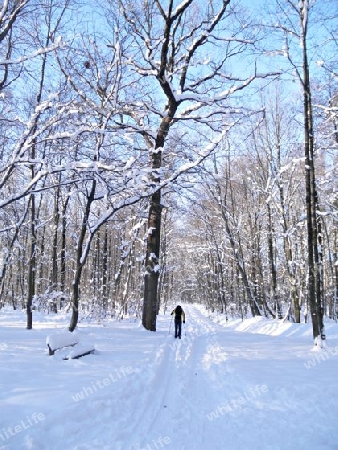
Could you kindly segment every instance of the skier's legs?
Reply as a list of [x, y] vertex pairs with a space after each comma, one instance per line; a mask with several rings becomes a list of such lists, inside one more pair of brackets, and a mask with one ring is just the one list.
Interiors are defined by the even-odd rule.
[[181, 338], [181, 321], [179, 321], [178, 324], [178, 337]]
[[179, 321], [175, 320], [175, 338], [177, 338], [179, 329], [178, 322]]

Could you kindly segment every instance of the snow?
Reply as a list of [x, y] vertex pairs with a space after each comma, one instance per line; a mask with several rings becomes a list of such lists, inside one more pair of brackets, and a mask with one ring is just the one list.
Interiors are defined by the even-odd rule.
[[0, 65], [15, 65], [20, 64], [41, 55], [43, 55], [56, 50], [63, 46], [62, 37], [58, 36], [55, 41], [55, 43], [52, 43], [49, 47], [41, 48], [35, 51], [28, 55], [25, 55], [20, 57], [15, 60], [7, 60], [9, 59], [1, 60], [0, 58]]
[[2, 309], [0, 313], [0, 361], [1, 365], [0, 416], [0, 449], [69, 450], [157, 450], [161, 449], [190, 450], [295, 450], [338, 450], [338, 323], [326, 322], [327, 348], [315, 353], [312, 347], [312, 326], [262, 318], [225, 320], [225, 316], [212, 315], [202, 306], [184, 305], [186, 320], [181, 341], [174, 338], [171, 314], [159, 315], [156, 333], [144, 330], [137, 319], [96, 323], [80, 323], [76, 333], [81, 342], [95, 344], [95, 353], [76, 360], [62, 360], [56, 356], [47, 356], [46, 336], [66, 332], [70, 317], [63, 314], [44, 316], [34, 310], [34, 330], [25, 330], [25, 312]]
[[48, 335], [46, 339], [46, 344], [53, 350], [63, 347], [76, 344], [80, 341], [79, 340], [76, 334], [68, 331], [60, 333]]

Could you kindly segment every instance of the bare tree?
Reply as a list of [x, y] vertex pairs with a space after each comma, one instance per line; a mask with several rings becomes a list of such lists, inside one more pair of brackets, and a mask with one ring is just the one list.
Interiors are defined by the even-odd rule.
[[[192, 0], [186, 0], [178, 4], [173, 0], [166, 1], [152, 0], [145, 2], [118, 2], [128, 25], [128, 33], [130, 44], [127, 63], [138, 76], [144, 105], [141, 110], [140, 102], [132, 104], [134, 110], [129, 112], [130, 117], [134, 117], [134, 131], [142, 134], [145, 138], [149, 153], [149, 163], [151, 168], [150, 181], [154, 186], [159, 186], [163, 169], [163, 157], [170, 129], [178, 123], [182, 127], [189, 122], [199, 123], [200, 130], [200, 146], [207, 146], [207, 138], [211, 131], [219, 143], [226, 126], [222, 118], [229, 110], [229, 98], [251, 84], [259, 76], [256, 72], [247, 76], [237, 77], [227, 73], [226, 68], [232, 56], [237, 56], [244, 51], [246, 47], [255, 43], [247, 28], [230, 9], [230, 0], [212, 1], [197, 7]], [[160, 263], [161, 216], [162, 206], [161, 193], [158, 189], [150, 199], [148, 219], [148, 226], [143, 314], [142, 322], [145, 328], [152, 331], [156, 331], [156, 322], [158, 287], [158, 281], [161, 268]], [[150, 95], [150, 89], [159, 95]], [[209, 149], [214, 150], [215, 144]]]
[[[313, 113], [312, 90], [310, 75], [309, 51], [308, 46], [310, 39], [311, 12], [316, 8], [307, 0], [296, 2], [288, 0], [278, 2], [281, 21], [276, 27], [283, 32], [284, 38], [283, 52], [297, 77], [301, 86], [303, 97], [304, 139], [305, 173], [307, 230], [308, 258], [308, 297], [313, 327], [313, 337], [316, 345], [321, 345], [320, 341], [325, 338], [323, 319], [322, 265], [320, 222], [321, 218], [317, 214], [319, 204], [315, 168], [315, 145]], [[299, 42], [299, 59], [294, 54], [295, 48], [293, 40]]]
[[14, 75], [14, 78], [11, 78], [10, 73], [11, 60], [12, 54], [16, 44], [15, 39], [16, 34], [14, 30], [16, 21], [20, 21], [30, 0], [11, 1], [7, 0], [3, 2], [3, 4], [0, 13], [0, 42], [2, 50], [0, 54], [0, 71], [1, 75], [0, 84], [0, 92], [14, 81], [13, 80], [19, 76], [20, 71]]

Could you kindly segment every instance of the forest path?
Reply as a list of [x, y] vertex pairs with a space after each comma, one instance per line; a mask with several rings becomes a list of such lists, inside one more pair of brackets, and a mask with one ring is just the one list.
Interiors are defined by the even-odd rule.
[[[35, 330], [27, 331], [24, 327], [24, 313], [0, 317], [0, 366], [7, 369], [1, 372], [0, 385], [0, 450], [172, 450], [334, 450], [338, 450], [338, 333], [330, 336], [328, 352], [316, 353], [311, 351], [311, 337], [302, 335], [303, 325], [289, 324], [257, 318], [242, 322], [235, 320], [222, 325], [209, 318], [205, 309], [197, 305], [183, 305], [186, 313], [186, 324], [183, 328], [182, 339], [173, 339], [173, 325], [169, 334], [171, 315], [158, 315], [157, 333], [148, 332], [134, 319], [96, 324], [80, 324], [78, 332], [82, 340], [96, 344], [96, 353], [77, 360], [64, 361], [46, 354], [45, 343], [46, 335], [65, 328], [68, 318], [57, 315], [35, 323]], [[43, 419], [34, 421], [37, 414]], [[305, 325], [306, 334], [310, 327]]]
[[[138, 418], [134, 425], [132, 435], [139, 437], [136, 444], [132, 437], [128, 448], [135, 450], [165, 448], [159, 444], [170, 439], [168, 447], [183, 450], [262, 449], [262, 441], [272, 443], [263, 449], [280, 449], [274, 443], [276, 433], [285, 433], [283, 449], [303, 448], [304, 436], [310, 434], [321, 442], [315, 449], [338, 449], [335, 441], [336, 437], [328, 438], [324, 431], [324, 411], [318, 411], [313, 393], [318, 387], [318, 381], [312, 380], [311, 371], [306, 369], [302, 358], [304, 354], [304, 343], [291, 338], [291, 342], [277, 337], [255, 334], [235, 332], [213, 322], [196, 306], [184, 305], [187, 321], [180, 340], [170, 335], [165, 336], [168, 320], [163, 317], [159, 320], [158, 327], [164, 341], [157, 350], [153, 374], [140, 400]], [[314, 420], [309, 430], [309, 413], [321, 419]], [[243, 422], [247, 429], [243, 434]], [[197, 449], [195, 442], [200, 442]]]

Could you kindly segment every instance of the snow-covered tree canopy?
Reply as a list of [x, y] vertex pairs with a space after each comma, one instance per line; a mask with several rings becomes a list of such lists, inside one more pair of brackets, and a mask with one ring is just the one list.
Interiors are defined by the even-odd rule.
[[[328, 296], [332, 300], [335, 291], [333, 233], [337, 202], [333, 187], [337, 128], [335, 52], [336, 44], [334, 29], [336, 14], [330, 2], [325, 14], [316, 2], [286, 2], [279, 0], [266, 12], [244, 2], [216, 0], [205, 3], [193, 0], [109, 1], [99, 5], [73, 0], [49, 0], [41, 4], [32, 0], [4, 1], [0, 14], [0, 127], [1, 131], [0, 192], [0, 224], [2, 248], [1, 294], [4, 302], [27, 295], [26, 262], [32, 263], [33, 290], [29, 297], [45, 299], [45, 292], [58, 292], [56, 303], [64, 304], [76, 294], [87, 306], [97, 296], [103, 311], [109, 306], [121, 312], [128, 303], [137, 309], [142, 305], [143, 275], [154, 268], [159, 280], [159, 299], [170, 299], [185, 281], [184, 272], [176, 288], [173, 275], [177, 263], [188, 269], [189, 289], [195, 282], [201, 298], [212, 277], [223, 294], [241, 271], [236, 297], [240, 299], [241, 285], [245, 284], [245, 302], [260, 297], [264, 305], [289, 296], [287, 292], [279, 292], [278, 268], [292, 288], [294, 281], [294, 251], [305, 257], [304, 231], [300, 232], [304, 216], [304, 187], [299, 173], [304, 162], [301, 146], [302, 108], [298, 81], [302, 86], [300, 37], [306, 26], [314, 115], [315, 148], [320, 202], [317, 214], [323, 221], [327, 252], [325, 273]], [[201, 264], [196, 254], [194, 264], [188, 263], [193, 254], [176, 250], [184, 241], [200, 230], [199, 221], [186, 218], [188, 225], [182, 228], [176, 212], [187, 209], [194, 217], [199, 215], [197, 206], [212, 216], [202, 218], [207, 231], [201, 244], [203, 265], [208, 282], [202, 287]], [[303, 268], [296, 277], [302, 285], [298, 293], [302, 302], [307, 296]], [[270, 217], [264, 246], [258, 238], [266, 222], [265, 213]], [[162, 240], [157, 239], [155, 252], [148, 244], [158, 229], [162, 230]], [[224, 305], [224, 297], [233, 295], [227, 291], [226, 295], [215, 294], [211, 303]], [[163, 221], [153, 225], [148, 220], [156, 209]], [[289, 124], [281, 118], [284, 109], [292, 110]], [[215, 216], [220, 222], [220, 230], [210, 235]], [[235, 265], [227, 272], [222, 265], [231, 257]], [[82, 284], [84, 294], [72, 292], [72, 286]], [[261, 258], [262, 265], [252, 268], [252, 260]], [[210, 187], [209, 193], [195, 188], [201, 184]], [[278, 84], [280, 98], [271, 93]], [[297, 216], [289, 213], [296, 203]], [[212, 243], [214, 247], [210, 253], [204, 249]], [[283, 138], [292, 128], [292, 138]], [[292, 247], [295, 236], [298, 244]]]

